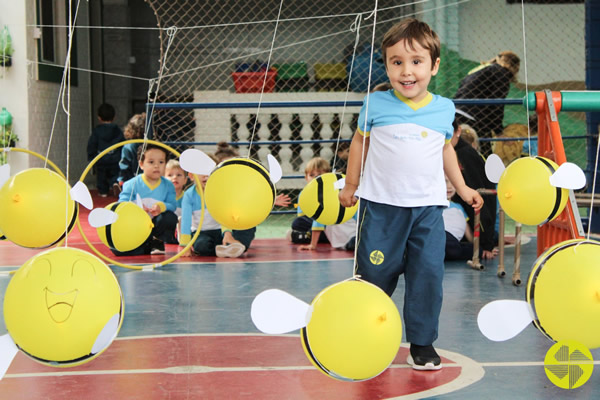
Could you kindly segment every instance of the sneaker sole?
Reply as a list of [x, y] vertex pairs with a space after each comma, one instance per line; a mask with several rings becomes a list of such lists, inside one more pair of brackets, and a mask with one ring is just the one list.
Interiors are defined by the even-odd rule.
[[227, 246], [221, 245], [216, 246], [216, 253], [217, 257], [224, 258], [236, 258], [240, 256], [244, 253], [245, 249], [244, 245], [234, 243]]
[[424, 365], [419, 365], [415, 364], [413, 359], [411, 355], [409, 354], [407, 358], [407, 362], [413, 369], [423, 371], [438, 370], [442, 369], [442, 365], [441, 361], [440, 364], [436, 365], [430, 362], [431, 363], [427, 363]]

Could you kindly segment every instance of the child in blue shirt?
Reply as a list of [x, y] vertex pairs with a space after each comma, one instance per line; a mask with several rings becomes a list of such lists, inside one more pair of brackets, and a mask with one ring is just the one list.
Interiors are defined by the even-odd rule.
[[167, 157], [167, 151], [162, 147], [152, 144], [148, 144], [140, 147], [139, 165], [142, 173], [124, 183], [122, 191], [119, 196], [119, 201], [136, 201], [138, 194], [141, 199], [144, 209], [151, 217], [154, 225], [151, 235], [142, 245], [135, 249], [127, 252], [121, 252], [111, 249], [115, 255], [126, 255], [159, 254], [164, 253], [164, 243], [175, 243], [175, 230], [177, 224], [175, 190], [173, 185], [164, 175]]
[[452, 137], [455, 109], [453, 101], [428, 92], [429, 81], [439, 71], [441, 43], [437, 34], [425, 23], [409, 18], [393, 26], [384, 36], [382, 43], [382, 55], [392, 90], [370, 93], [366, 98], [359, 116], [357, 131], [352, 139], [345, 183], [339, 195], [341, 204], [346, 207], [354, 205], [364, 159], [364, 170], [360, 184], [359, 228], [357, 246], [356, 274], [379, 287], [391, 296], [395, 289], [400, 275], [404, 274], [405, 288], [403, 315], [407, 341], [411, 343], [407, 363], [417, 370], [437, 370], [442, 368], [441, 359], [432, 345], [438, 335], [439, 315], [442, 308], [445, 235], [442, 211], [448, 205], [444, 173], [448, 176], [461, 198], [476, 209], [482, 208], [483, 201], [479, 193], [466, 185], [458, 165], [456, 155], [450, 141]]

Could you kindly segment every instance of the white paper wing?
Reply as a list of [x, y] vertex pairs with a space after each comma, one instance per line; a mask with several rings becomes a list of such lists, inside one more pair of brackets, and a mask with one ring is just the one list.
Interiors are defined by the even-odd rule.
[[179, 160], [181, 166], [185, 171], [200, 175], [209, 175], [214, 168], [216, 164], [208, 155], [201, 151], [196, 149], [187, 149], [181, 153]]
[[499, 156], [495, 154], [491, 154], [487, 159], [485, 165], [485, 170], [486, 176], [490, 182], [497, 183], [499, 180], [505, 168], [504, 164]]
[[271, 182], [274, 184], [278, 182], [281, 179], [282, 175], [282, 170], [281, 166], [277, 160], [273, 155], [269, 154], [268, 153], [267, 158], [269, 166], [269, 171]]
[[86, 185], [83, 182], [79, 181], [70, 189], [71, 196], [73, 200], [79, 203], [89, 210], [93, 209], [93, 202], [92, 197]]
[[279, 289], [268, 289], [257, 295], [252, 304], [251, 309], [251, 318], [257, 328], [261, 331], [268, 334], [281, 334], [290, 332], [306, 326], [307, 322], [307, 317], [310, 306], [305, 302]]
[[528, 303], [520, 300], [496, 300], [487, 304], [480, 310], [477, 320], [478, 326], [483, 335], [493, 341], [504, 341], [512, 338], [519, 334], [528, 324], [532, 322], [532, 313]]
[[575, 164], [567, 162], [564, 162], [557, 170], [549, 179], [552, 186], [568, 189], [580, 189], [584, 187], [586, 183], [586, 179], [585, 174], [581, 168]]
[[97, 228], [109, 225], [117, 221], [118, 217], [118, 214], [110, 210], [103, 208], [97, 208], [92, 210], [88, 216], [88, 222], [92, 227]]
[[9, 335], [5, 334], [6, 335], [0, 336], [0, 380], [2, 379], [8, 369], [18, 350], [17, 346]]

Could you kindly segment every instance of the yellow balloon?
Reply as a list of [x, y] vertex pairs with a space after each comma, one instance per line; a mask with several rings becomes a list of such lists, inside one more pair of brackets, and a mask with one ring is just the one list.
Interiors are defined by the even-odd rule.
[[253, 228], [265, 220], [269, 215], [273, 207], [275, 198], [275, 188], [271, 181], [268, 171], [256, 161], [246, 158], [231, 158], [218, 165], [208, 178], [205, 188], [205, 199], [207, 209], [212, 217], [222, 225], [230, 229], [243, 230]]
[[7, 330], [14, 342], [22, 351], [35, 360], [46, 365], [64, 367], [79, 365], [93, 359], [108, 347], [117, 334], [122, 322], [124, 307], [121, 289], [115, 276], [105, 263], [90, 253], [79, 249], [60, 247], [45, 251], [31, 258], [17, 270], [8, 285], [4, 299], [4, 317]]
[[105, 208], [114, 212], [118, 215], [118, 219], [112, 224], [97, 228], [97, 232], [100, 239], [105, 245], [121, 252], [133, 250], [143, 244], [150, 235], [153, 228], [153, 224], [149, 215], [141, 208], [132, 202], [119, 202], [108, 204]]
[[0, 189], [0, 229], [9, 240], [20, 246], [30, 248], [42, 248], [51, 246], [62, 240], [71, 230], [75, 224], [78, 212], [78, 205], [71, 197], [69, 192], [70, 188], [66, 181], [56, 172], [43, 168], [31, 168], [18, 173], [10, 178]]
[[304, 350], [311, 362], [327, 375], [338, 380], [351, 381], [358, 381], [370, 379], [380, 374], [391, 364], [397, 353], [401, 343], [402, 333], [402, 322], [398, 311], [394, 303], [388, 295], [375, 285], [361, 280], [347, 280], [328, 287], [316, 296], [312, 303], [312, 315], [306, 327], [301, 330], [301, 337]]
[[335, 188], [334, 184], [340, 179], [344, 178], [344, 174], [334, 173], [325, 173], [310, 181], [301, 192], [299, 198], [299, 206], [304, 213], [309, 217], [324, 225], [342, 224], [354, 216], [358, 206], [358, 202], [355, 206], [347, 208], [341, 206], [338, 196], [340, 190]]
[[551, 160], [541, 157], [525, 157], [513, 161], [504, 171], [499, 180], [497, 190], [500, 205], [507, 215], [516, 221], [528, 225], [539, 225], [554, 219], [562, 212], [566, 204], [568, 196], [568, 190], [552, 186], [549, 181], [550, 176], [558, 169], [558, 165]]
[[535, 315], [534, 324], [542, 332], [553, 341], [572, 340], [577, 341], [591, 349], [600, 347], [600, 242], [575, 239], [560, 243], [550, 248], [540, 255], [533, 267], [528, 279], [526, 297]]

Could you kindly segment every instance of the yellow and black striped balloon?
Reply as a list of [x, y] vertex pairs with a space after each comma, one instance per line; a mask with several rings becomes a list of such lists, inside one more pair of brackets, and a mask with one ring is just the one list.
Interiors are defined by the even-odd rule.
[[131, 251], [143, 244], [150, 235], [153, 227], [152, 221], [149, 215], [140, 207], [132, 202], [116, 202], [108, 205], [105, 208], [114, 212], [118, 215], [118, 219], [114, 223], [97, 228], [97, 232], [100, 239], [106, 246], [121, 252]]
[[259, 163], [248, 158], [241, 158], [237, 157], [226, 160], [219, 164], [209, 177], [205, 187], [205, 200], [207, 209], [212, 217], [220, 224], [228, 228], [238, 230], [244, 230], [252, 228], [258, 225], [268, 217], [273, 207], [276, 194], [275, 188], [270, 178], [269, 172]]
[[497, 190], [499, 204], [509, 217], [525, 225], [541, 225], [556, 218], [564, 210], [568, 197], [568, 190], [551, 185], [549, 180], [553, 173], [558, 169], [558, 165], [551, 160], [543, 157], [525, 157], [516, 160], [509, 164], [500, 177]]
[[526, 294], [527, 300], [534, 314], [533, 323], [540, 331], [553, 341], [572, 340], [579, 342], [591, 349], [600, 347], [600, 262], [600, 242], [577, 239], [558, 243], [542, 253], [536, 261], [529, 275]]
[[311, 180], [305, 187], [300, 194], [299, 199], [299, 206], [303, 212], [309, 217], [324, 225], [342, 224], [354, 216], [358, 206], [358, 202], [355, 206], [346, 208], [340, 204], [338, 196], [340, 190], [335, 188], [334, 184], [345, 176], [339, 173], [325, 173]]

